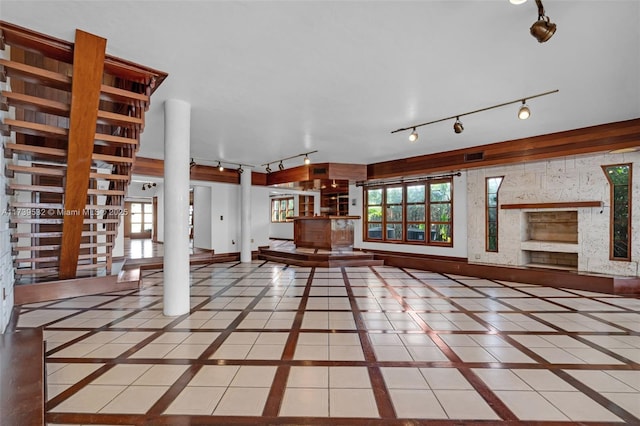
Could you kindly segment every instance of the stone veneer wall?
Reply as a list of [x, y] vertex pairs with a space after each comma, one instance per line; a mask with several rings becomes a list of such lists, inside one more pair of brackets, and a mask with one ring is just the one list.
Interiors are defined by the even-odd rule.
[[[5, 190], [7, 180], [4, 174], [5, 165], [9, 160], [5, 160], [4, 155], [0, 155], [0, 260], [0, 332], [4, 332], [9, 321], [14, 303], [14, 295], [13, 291], [14, 281], [14, 275], [11, 251], [9, 224], [9, 215], [7, 211], [8, 197]], [[5, 50], [0, 52], [0, 56], [4, 59], [9, 59], [9, 54], [10, 48], [5, 45]], [[0, 82], [0, 90], [9, 90], [9, 84]], [[12, 110], [8, 113], [0, 110], [0, 118], [8, 117]]]
[[[544, 203], [588, 201], [604, 201], [604, 207], [554, 209], [561, 210], [578, 210], [578, 271], [585, 272], [627, 276], [640, 276], [640, 152], [623, 154], [601, 154], [480, 169], [469, 170], [467, 176], [468, 259], [470, 263], [493, 264], [507, 266], [523, 266], [527, 260], [521, 248], [539, 246], [545, 248], [543, 243], [522, 243], [526, 236], [526, 224], [525, 211], [548, 211], [553, 209], [532, 209], [498, 210], [499, 233], [498, 242], [499, 253], [485, 252], [485, 178], [504, 176], [499, 192], [499, 204]], [[610, 261], [609, 254], [610, 187], [601, 166], [632, 162], [633, 182], [632, 197], [631, 261]]]

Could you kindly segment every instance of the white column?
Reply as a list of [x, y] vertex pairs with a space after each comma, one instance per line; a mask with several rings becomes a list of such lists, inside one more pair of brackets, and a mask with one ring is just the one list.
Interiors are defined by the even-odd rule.
[[240, 179], [241, 187], [241, 244], [240, 261], [243, 263], [249, 263], [252, 261], [251, 246], [251, 179], [252, 169], [243, 166], [244, 171], [241, 175]]
[[181, 100], [172, 99], [165, 101], [164, 180], [164, 290], [163, 294], [164, 310], [164, 316], [177, 316], [187, 313], [190, 308], [188, 215], [189, 211], [190, 113], [190, 104]]

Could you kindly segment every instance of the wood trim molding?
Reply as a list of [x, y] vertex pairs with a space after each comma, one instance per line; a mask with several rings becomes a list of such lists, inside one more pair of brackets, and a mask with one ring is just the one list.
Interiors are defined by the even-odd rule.
[[[640, 118], [526, 138], [431, 154], [371, 164], [367, 165], [367, 176], [368, 180], [477, 168], [541, 160], [566, 156], [596, 153], [640, 146]], [[478, 158], [482, 159], [470, 161], [464, 159]]]
[[67, 156], [67, 173], [65, 187], [64, 210], [73, 213], [64, 215], [61, 241], [59, 269], [59, 279], [73, 278], [76, 274], [84, 217], [83, 210], [86, 206], [98, 111], [106, 48], [106, 39], [81, 31], [76, 29], [76, 40], [74, 50], [72, 93], [70, 111], [70, 123]]
[[539, 203], [506, 204], [499, 205], [501, 209], [509, 210], [520, 209], [536, 209], [559, 208], [579, 208], [598, 207], [602, 207], [604, 203], [601, 201], [577, 201], [575, 202], [561, 202]]

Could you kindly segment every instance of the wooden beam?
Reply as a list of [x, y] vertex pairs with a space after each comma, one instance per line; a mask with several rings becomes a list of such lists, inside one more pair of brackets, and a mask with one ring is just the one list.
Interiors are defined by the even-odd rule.
[[[73, 65], [72, 92], [70, 111], [70, 123], [67, 158], [67, 173], [65, 187], [64, 207], [66, 211], [82, 211], [87, 201], [87, 194], [91, 169], [93, 149], [103, 73], [106, 48], [106, 39], [82, 31], [76, 30]], [[84, 218], [80, 215], [65, 215], [63, 224], [60, 254], [59, 279], [75, 278]]]
[[451, 171], [544, 160], [561, 157], [606, 152], [613, 150], [640, 146], [640, 118], [617, 122], [526, 138], [419, 156], [370, 164], [366, 167], [369, 180]]
[[503, 204], [499, 207], [502, 209], [533, 209], [572, 208], [599, 207], [603, 207], [603, 201], [577, 201], [575, 202], [561, 202], [539, 203], [532, 203], [510, 204]]

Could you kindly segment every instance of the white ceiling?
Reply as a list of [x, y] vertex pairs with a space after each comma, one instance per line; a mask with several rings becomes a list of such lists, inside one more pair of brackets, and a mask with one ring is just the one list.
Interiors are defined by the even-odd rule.
[[[156, 158], [163, 157], [163, 102], [174, 97], [191, 103], [191, 157], [257, 165], [308, 151], [319, 150], [311, 158], [317, 162], [344, 162], [365, 164], [502, 141], [640, 117], [640, 1], [595, 1], [543, 0], [547, 15], [559, 27], [551, 40], [540, 45], [528, 32], [538, 15], [534, 0], [515, 6], [507, 0], [429, 1], [268, 1], [136, 1], [0, 0], [0, 19], [72, 42], [76, 28], [107, 38], [107, 53], [167, 72], [169, 76], [153, 96], [139, 155]], [[517, 104], [463, 117], [464, 133], [453, 134], [453, 120], [423, 127], [417, 143], [407, 141], [409, 132], [390, 134], [392, 130], [502, 103], [556, 88], [560, 92], [530, 101], [532, 117], [525, 121], [516, 119]], [[301, 158], [284, 163], [289, 166], [300, 164]]]

